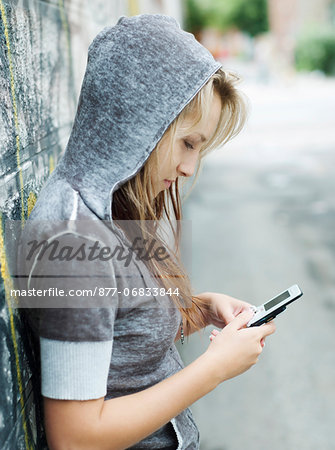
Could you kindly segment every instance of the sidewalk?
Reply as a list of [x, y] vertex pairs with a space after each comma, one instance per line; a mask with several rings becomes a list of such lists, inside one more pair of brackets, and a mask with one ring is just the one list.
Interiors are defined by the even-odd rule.
[[[245, 90], [253, 105], [248, 127], [235, 141], [209, 156], [196, 187], [185, 204], [185, 217], [193, 220], [193, 283], [197, 292], [208, 290], [223, 292], [256, 304], [260, 304], [291, 285], [298, 282], [305, 295], [276, 319], [277, 331], [268, 341], [258, 364], [245, 374], [224, 384], [192, 407], [201, 432], [201, 450], [269, 450], [281, 450], [285, 448], [295, 450], [333, 450], [333, 431], [335, 420], [335, 326], [335, 255], [334, 234], [335, 212], [335, 114], [335, 81], [300, 77], [290, 85], [246, 83]], [[194, 336], [180, 349], [185, 362], [189, 362], [207, 348], [209, 332], [214, 327], [208, 327], [203, 336]]]

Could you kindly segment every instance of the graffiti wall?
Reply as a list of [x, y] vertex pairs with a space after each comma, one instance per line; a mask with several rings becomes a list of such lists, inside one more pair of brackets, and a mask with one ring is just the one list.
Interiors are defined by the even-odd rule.
[[10, 268], [9, 249], [16, 237], [6, 233], [6, 219], [25, 221], [31, 212], [41, 187], [55, 166], [66, 144], [74, 116], [81, 81], [85, 67], [88, 45], [97, 32], [105, 26], [114, 24], [120, 15], [127, 15], [136, 5], [135, 1], [77, 0], [0, 0], [0, 262], [1, 266], [0, 297], [0, 448], [4, 450], [35, 449], [45, 449], [46, 444], [42, 426], [41, 408], [38, 399], [38, 355], [32, 353], [32, 337], [27, 331], [23, 317], [18, 310], [11, 307], [9, 294], [13, 281]]

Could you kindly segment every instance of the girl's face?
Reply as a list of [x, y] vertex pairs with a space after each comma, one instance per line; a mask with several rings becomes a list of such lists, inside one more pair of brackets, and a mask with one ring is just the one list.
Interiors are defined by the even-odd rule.
[[185, 121], [181, 124], [180, 130], [177, 134], [175, 143], [171, 155], [169, 151], [170, 139], [164, 139], [157, 150], [158, 170], [152, 176], [152, 180], [155, 196], [165, 189], [169, 188], [172, 183], [180, 176], [189, 177], [193, 175], [200, 155], [200, 151], [204, 144], [210, 140], [216, 129], [220, 117], [222, 105], [220, 97], [216, 94], [214, 94], [210, 110], [208, 121], [203, 120], [196, 125], [192, 127], [191, 132], [185, 131], [180, 131], [190, 129], [194, 120], [190, 117], [186, 117]]

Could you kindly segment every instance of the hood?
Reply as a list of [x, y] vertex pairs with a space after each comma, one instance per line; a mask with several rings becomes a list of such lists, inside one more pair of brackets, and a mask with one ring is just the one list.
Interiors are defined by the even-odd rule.
[[121, 17], [115, 26], [105, 28], [94, 40], [89, 48], [87, 66], [81, 90], [78, 107], [71, 135], [64, 155], [57, 169], [62, 172], [74, 189], [78, 192], [85, 203], [100, 219], [111, 220], [112, 193], [140, 170], [170, 124], [210, 78], [221, 66], [203, 46], [197, 42], [193, 35], [182, 30], [177, 22], [171, 17], [162, 15], [141, 15], [133, 17]]

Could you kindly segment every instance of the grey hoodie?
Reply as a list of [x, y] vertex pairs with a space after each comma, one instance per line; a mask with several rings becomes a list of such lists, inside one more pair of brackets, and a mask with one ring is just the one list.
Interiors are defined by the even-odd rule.
[[[64, 155], [42, 190], [24, 232], [26, 243], [31, 237], [50, 240], [55, 234], [62, 243], [74, 246], [101, 241], [110, 246], [126, 246], [130, 244], [111, 219], [112, 193], [140, 170], [170, 124], [210, 78], [220, 67], [208, 51], [197, 42], [192, 34], [184, 32], [173, 18], [160, 15], [142, 15], [130, 18], [122, 17], [115, 26], [106, 28], [95, 38], [89, 49], [88, 61], [73, 129]], [[184, 367], [173, 342], [180, 326], [181, 315], [168, 296], [157, 296], [152, 289], [157, 285], [143, 262], [134, 260], [127, 266], [121, 261], [113, 260], [103, 264], [98, 261], [88, 269], [103, 280], [106, 286], [115, 287], [117, 292], [108, 304], [96, 303], [88, 307], [66, 304], [41, 309], [41, 304], [36, 304], [36, 309], [32, 315], [32, 322], [40, 338], [42, 377], [42, 394], [52, 398], [85, 400], [104, 396], [109, 399], [146, 389]], [[196, 449], [199, 445], [198, 431], [188, 408], [168, 424], [133, 447], [137, 449], [156, 449], [161, 448]], [[50, 280], [45, 281], [45, 275], [53, 275], [53, 286], [68, 288], [74, 285], [64, 275], [78, 273], [74, 261], [40, 262], [36, 254], [27, 262], [28, 287], [50, 287]], [[135, 287], [149, 290], [151, 297], [125, 295], [125, 289]], [[81, 267], [80, 287], [86, 286], [89, 277], [83, 277], [85, 270]], [[94, 230], [90, 225], [82, 228], [78, 224], [89, 220], [97, 225]]]

